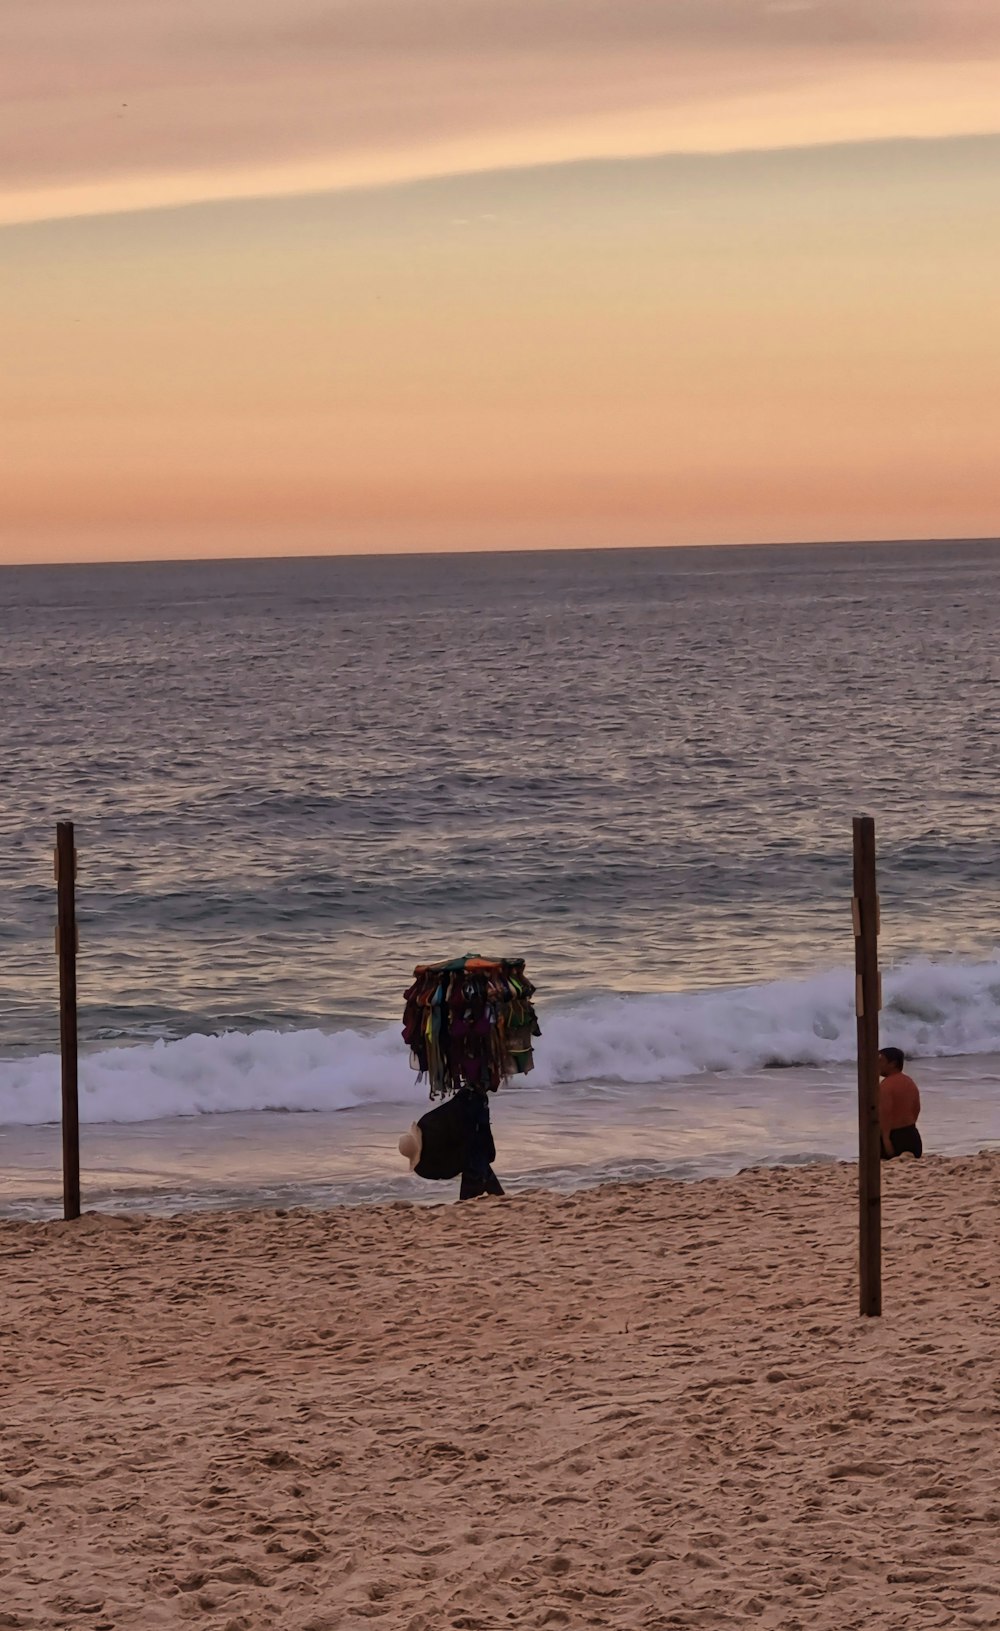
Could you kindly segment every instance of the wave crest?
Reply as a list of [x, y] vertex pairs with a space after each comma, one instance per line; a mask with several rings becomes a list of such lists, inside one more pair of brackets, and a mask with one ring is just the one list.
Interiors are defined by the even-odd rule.
[[[664, 1084], [704, 1072], [741, 1073], [776, 1067], [845, 1065], [855, 1058], [854, 975], [838, 970], [801, 980], [689, 993], [597, 997], [541, 1012], [543, 1035], [536, 1051], [537, 1068], [527, 1085], [538, 1087], [596, 1081], [641, 1085]], [[81, 1120], [88, 1123], [137, 1122], [197, 1114], [263, 1110], [332, 1111], [372, 1102], [424, 1105], [427, 1090], [416, 1083], [396, 1024], [368, 1034], [353, 1030], [232, 1032], [110, 1048], [81, 1059]], [[928, 1057], [1000, 1052], [1000, 962], [968, 964], [921, 961], [885, 975], [882, 1038], [914, 1055]], [[50, 1054], [0, 1062], [0, 1124], [37, 1125], [59, 1117], [59, 1060]]]

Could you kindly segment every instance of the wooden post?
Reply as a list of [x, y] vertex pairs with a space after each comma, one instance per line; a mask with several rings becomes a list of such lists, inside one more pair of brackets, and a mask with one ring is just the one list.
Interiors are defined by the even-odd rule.
[[882, 1311], [881, 1272], [881, 1143], [879, 1121], [879, 1014], [881, 994], [878, 958], [879, 907], [876, 876], [875, 830], [873, 817], [863, 816], [853, 819], [854, 890], [853, 913], [855, 944], [859, 1128], [859, 1227], [860, 1315], [879, 1316]]
[[76, 857], [73, 822], [59, 822], [57, 826], [55, 869], [58, 908], [56, 946], [59, 967], [64, 1219], [76, 1219], [81, 1215], [79, 1135], [78, 1079], [77, 981], [76, 976], [77, 938], [75, 901]]

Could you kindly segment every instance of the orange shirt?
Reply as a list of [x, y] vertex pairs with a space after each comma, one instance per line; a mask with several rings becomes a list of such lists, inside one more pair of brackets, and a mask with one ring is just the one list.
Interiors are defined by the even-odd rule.
[[892, 1130], [915, 1125], [920, 1114], [920, 1097], [918, 1087], [910, 1076], [901, 1071], [895, 1071], [881, 1080], [879, 1096], [879, 1117], [881, 1132], [886, 1139]]

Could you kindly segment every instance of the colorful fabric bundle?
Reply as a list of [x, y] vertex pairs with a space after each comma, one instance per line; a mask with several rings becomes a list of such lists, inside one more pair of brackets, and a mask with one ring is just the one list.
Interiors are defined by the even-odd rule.
[[403, 1037], [410, 1049], [413, 1068], [428, 1079], [431, 1099], [443, 1098], [464, 1088], [481, 1092], [494, 1091], [513, 1074], [527, 1074], [533, 1067], [533, 1039], [541, 1034], [531, 999], [535, 989], [524, 973], [524, 959], [489, 959], [468, 955], [445, 963], [420, 965], [414, 970], [414, 983], [405, 994]]

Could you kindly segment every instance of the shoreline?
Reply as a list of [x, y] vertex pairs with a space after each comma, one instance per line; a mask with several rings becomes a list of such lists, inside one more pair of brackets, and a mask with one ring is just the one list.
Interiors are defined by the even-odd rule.
[[[665, 1177], [683, 1180], [732, 1175], [750, 1166], [851, 1160], [857, 1148], [857, 1085], [848, 1069], [804, 1068], [750, 1074], [706, 1074], [669, 1084], [622, 1084], [594, 1081], [573, 1086], [506, 1088], [498, 1094], [493, 1116], [501, 1179], [513, 1193], [541, 1187], [565, 1194], [603, 1182]], [[425, 1099], [399, 1104], [381, 1100], [341, 1110], [231, 1112], [109, 1124], [85, 1123], [80, 1132], [84, 1206], [122, 1212], [176, 1213], [243, 1206], [376, 1205], [404, 1199], [430, 1206], [450, 1199], [458, 1186], [430, 1184], [411, 1177], [397, 1149], [398, 1137], [426, 1107]], [[919, 1076], [925, 1099], [921, 1125], [928, 1152], [957, 1156], [1000, 1145], [1000, 1057], [977, 1056], [922, 1065]], [[0, 1216], [57, 1216], [61, 1211], [61, 1137], [58, 1124], [41, 1127], [0, 1126]]]
[[808, 1626], [827, 1631], [992, 1625], [1000, 1595], [1000, 1503], [995, 1466], [999, 1153], [897, 1162], [883, 1168], [885, 1315], [876, 1321], [857, 1316], [855, 1170], [851, 1165], [757, 1168], [733, 1178], [612, 1184], [562, 1197], [540, 1192], [458, 1206], [197, 1214], [178, 1219], [86, 1216], [76, 1224], [0, 1222], [0, 1358], [9, 1392], [1, 1523], [8, 1563], [3, 1610], [18, 1631], [159, 1631], [194, 1618], [212, 1631], [436, 1631], [440, 1625], [492, 1631], [505, 1627]]
[[[212, 1190], [199, 1204], [170, 1211], [158, 1208], [83, 1206], [79, 1220], [65, 1220], [60, 1213], [49, 1216], [18, 1216], [0, 1211], [0, 1257], [7, 1233], [43, 1231], [98, 1232], [106, 1225], [110, 1231], [168, 1227], [174, 1240], [187, 1222], [196, 1227], [204, 1222], [234, 1227], [261, 1219], [325, 1219], [346, 1215], [374, 1219], [390, 1219], [404, 1213], [442, 1212], [459, 1208], [458, 1181], [434, 1183], [413, 1179], [407, 1195], [351, 1201], [296, 1200], [293, 1186], [284, 1194], [260, 1201], [220, 1200], [217, 1205], [208, 1197], [226, 1193]], [[755, 1179], [798, 1174], [857, 1175], [857, 1158], [817, 1157], [757, 1162], [731, 1172], [682, 1175], [657, 1171], [633, 1175], [593, 1176], [592, 1181], [563, 1188], [528, 1181], [506, 1190], [502, 1197], [491, 1197], [502, 1206], [573, 1204], [596, 1197], [635, 1199], [650, 1191], [665, 1192], [730, 1186]], [[1000, 1147], [992, 1145], [953, 1153], [927, 1152], [916, 1162], [909, 1154], [881, 1164], [884, 1197], [888, 1173], [912, 1167], [925, 1172], [965, 1167], [968, 1163], [995, 1165], [1000, 1185]]]

